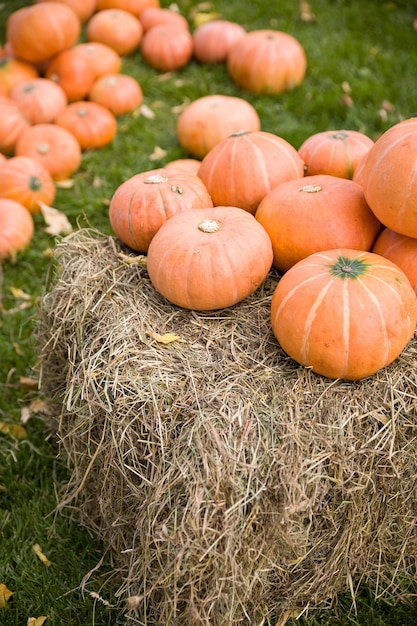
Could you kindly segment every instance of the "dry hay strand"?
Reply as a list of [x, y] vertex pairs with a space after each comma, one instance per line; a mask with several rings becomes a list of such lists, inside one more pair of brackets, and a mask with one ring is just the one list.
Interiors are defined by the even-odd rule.
[[[283, 353], [272, 335], [269, 319], [270, 298], [279, 276], [272, 272], [257, 293], [230, 309], [206, 313], [182, 310], [167, 303], [151, 286], [143, 259], [124, 249], [117, 240], [90, 229], [81, 229], [62, 240], [56, 247], [54, 270], [41, 301], [39, 331], [41, 350], [40, 368], [42, 388], [55, 412], [51, 423], [60, 440], [61, 457], [66, 459], [72, 475], [60, 505], [75, 507], [82, 524], [95, 531], [108, 547], [121, 581], [118, 596], [135, 623], [150, 625], [195, 625], [274, 624], [291, 614], [329, 605], [339, 592], [350, 590], [353, 596], [359, 582], [368, 582], [377, 597], [407, 599], [400, 580], [415, 575], [417, 546], [416, 340], [411, 341], [401, 356], [391, 365], [369, 379], [355, 382], [331, 381], [297, 365]], [[164, 335], [177, 334], [178, 340], [164, 345], [160, 339]]]

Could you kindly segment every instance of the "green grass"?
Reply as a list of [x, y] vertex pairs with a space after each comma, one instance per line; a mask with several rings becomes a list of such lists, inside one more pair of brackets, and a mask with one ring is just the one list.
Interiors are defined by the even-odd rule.
[[[396, 121], [417, 115], [417, 63], [410, 50], [415, 50], [417, 33], [413, 26], [417, 11], [416, 3], [369, 0], [311, 0], [310, 5], [317, 18], [313, 23], [300, 21], [297, 0], [245, 2], [241, 0], [218, 0], [212, 7], [225, 18], [239, 22], [248, 29], [271, 28], [285, 30], [298, 38], [307, 52], [308, 70], [304, 83], [293, 92], [277, 96], [256, 96], [242, 91], [231, 82], [224, 66], [209, 67], [193, 63], [165, 80], [143, 63], [138, 52], [123, 60], [123, 69], [138, 78], [144, 93], [144, 101], [156, 114], [153, 120], [131, 116], [120, 119], [117, 137], [110, 147], [84, 154], [82, 165], [71, 189], [58, 188], [55, 206], [69, 217], [73, 227], [90, 225], [110, 234], [108, 203], [112, 194], [121, 182], [135, 173], [162, 165], [172, 159], [187, 156], [179, 146], [176, 137], [174, 107], [203, 95], [221, 93], [244, 97], [256, 107], [264, 130], [278, 134], [298, 148], [309, 135], [322, 130], [348, 128], [365, 132], [375, 139]], [[54, 435], [48, 432], [41, 415], [34, 415], [28, 420], [26, 437], [19, 440], [0, 432], [0, 581], [13, 591], [12, 598], [0, 612], [0, 626], [23, 626], [29, 617], [48, 616], [46, 626], [99, 626], [123, 624], [120, 614], [99, 599], [114, 605], [117, 585], [111, 574], [111, 564], [100, 541], [79, 526], [70, 509], [65, 515], [54, 513], [57, 492], [69, 476], [59, 456]], [[46, 251], [54, 245], [54, 239], [45, 233], [42, 218], [36, 217], [36, 238], [31, 246], [19, 255], [16, 263], [4, 262], [0, 278], [2, 312], [0, 318], [0, 423], [20, 424], [22, 410], [37, 396], [36, 391], [26, 391], [20, 383], [20, 377], [33, 376], [37, 358], [37, 348], [33, 333], [36, 324], [37, 302], [44, 288], [49, 261]], [[413, 626], [417, 623], [417, 601], [409, 606], [391, 605], [374, 599], [368, 588], [361, 588], [356, 599], [356, 613], [349, 595], [339, 597], [336, 607], [300, 621], [306, 625]], [[28, 3], [23, 0], [11, 1], [0, 4], [0, 42], [4, 34], [4, 26], [8, 13]], [[38, 559], [31, 548], [37, 542], [51, 562], [49, 567]], [[149, 159], [157, 146], [166, 150], [166, 155], [160, 162]], [[186, 0], [178, 3], [184, 15], [189, 16], [193, 3]], [[393, 110], [384, 118], [380, 112], [383, 101], [391, 102]], [[349, 107], [341, 101], [348, 84], [353, 104]], [[11, 288], [19, 288], [29, 296], [28, 300], [16, 296]], [[102, 565], [83, 582], [84, 577], [100, 562], [104, 553]], [[411, 581], [403, 581], [417, 593], [417, 585]]]

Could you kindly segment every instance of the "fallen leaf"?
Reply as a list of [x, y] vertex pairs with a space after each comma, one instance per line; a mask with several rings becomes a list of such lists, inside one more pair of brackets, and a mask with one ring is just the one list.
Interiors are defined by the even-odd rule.
[[155, 113], [146, 105], [141, 105], [138, 110], [139, 114], [148, 119], [154, 119], [155, 117]]
[[316, 16], [314, 14], [311, 10], [309, 3], [305, 0], [300, 0], [300, 19], [303, 21], [308, 22], [312, 22], [316, 20]]
[[45, 565], [49, 566], [52, 564], [51, 563], [47, 557], [43, 553], [39, 544], [34, 544], [33, 547], [33, 549], [35, 553], [38, 557]]
[[29, 420], [31, 416], [32, 412], [31, 412], [29, 407], [23, 407], [22, 406], [20, 416], [21, 414], [20, 420], [22, 424], [26, 424]]
[[132, 255], [128, 255], [121, 252], [120, 252], [116, 255], [120, 258], [127, 264], [130, 265], [136, 265], [144, 267], [148, 266], [147, 265], [147, 257], [148, 256], [139, 254], [134, 256]]
[[150, 161], [160, 160], [164, 158], [167, 154], [167, 150], [164, 149], [156, 145], [152, 153], [149, 157]]
[[158, 342], [164, 344], [169, 344], [174, 342], [180, 339], [181, 338], [177, 335], [170, 333], [162, 334], [162, 335], [153, 331], [149, 331], [149, 334]]
[[74, 179], [63, 179], [65, 180], [55, 181], [56, 186], [59, 188], [68, 189], [72, 188], [75, 184], [75, 183]]
[[126, 606], [128, 611], [135, 610], [140, 604], [143, 600], [143, 596], [140, 596], [136, 595], [134, 596], [130, 596], [126, 598]]
[[27, 621], [27, 626], [42, 626], [46, 620], [47, 618], [47, 616], [41, 616], [36, 618], [32, 617], [29, 617]]
[[213, 20], [221, 18], [221, 14], [215, 11], [210, 11], [206, 12], [194, 12], [192, 16], [193, 25], [196, 28], [204, 24]]
[[40, 211], [45, 222], [48, 226], [44, 229], [46, 233], [54, 236], [62, 234], [68, 234], [72, 231], [72, 227], [68, 219], [64, 214], [53, 207], [48, 206], [44, 203], [40, 202]]
[[39, 381], [35, 378], [23, 376], [20, 376], [19, 381], [20, 384], [23, 389], [29, 390], [33, 390], [38, 388]]
[[13, 592], [9, 590], [5, 584], [4, 583], [0, 583], [0, 609], [5, 607], [8, 601], [13, 594]]
[[25, 300], [31, 300], [32, 296], [23, 291], [22, 289], [11, 286], [10, 289], [11, 294], [12, 292], [13, 297], [18, 298]]
[[25, 428], [19, 424], [15, 424], [0, 422], [0, 432], [6, 435], [8, 435], [18, 440], [25, 438], [27, 436], [27, 432]]

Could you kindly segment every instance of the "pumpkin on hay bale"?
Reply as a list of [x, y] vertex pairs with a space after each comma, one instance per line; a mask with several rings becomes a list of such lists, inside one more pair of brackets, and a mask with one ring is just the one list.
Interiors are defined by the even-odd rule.
[[275, 624], [291, 615], [330, 606], [339, 592], [350, 590], [353, 596], [359, 582], [367, 582], [379, 598], [407, 600], [407, 587], [400, 583], [416, 573], [417, 521], [416, 343], [413, 339], [396, 361], [372, 377], [352, 383], [317, 376], [285, 355], [274, 338], [270, 325], [270, 301], [279, 277], [273, 269], [257, 292], [229, 309], [199, 313], [172, 306], [154, 291], [147, 274], [145, 258], [132, 253], [114, 238], [83, 228], [63, 239], [56, 247], [53, 271], [41, 301], [39, 326], [41, 387], [51, 407], [51, 428], [58, 434], [62, 458], [66, 459], [71, 476], [59, 505], [75, 509], [79, 520], [105, 542], [120, 580], [120, 608], [137, 623], [183, 625]]

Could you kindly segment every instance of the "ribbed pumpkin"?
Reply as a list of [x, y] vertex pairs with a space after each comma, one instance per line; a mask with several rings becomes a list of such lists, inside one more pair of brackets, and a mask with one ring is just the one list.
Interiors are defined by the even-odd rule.
[[61, 51], [69, 48], [77, 42], [81, 32], [81, 21], [73, 10], [68, 6], [59, 2], [47, 1], [26, 6], [11, 13], [6, 24], [6, 39], [10, 44], [18, 58], [31, 63], [37, 63], [46, 61]]
[[221, 141], [237, 131], [244, 129], [248, 131], [257, 131], [261, 129], [261, 124], [259, 116], [254, 106], [244, 99], [239, 97], [218, 94], [199, 97], [186, 106], [180, 114], [177, 121], [176, 130], [178, 142], [188, 153], [199, 159], [205, 157], [207, 153]]
[[211, 198], [202, 181], [194, 174], [181, 170], [158, 168], [136, 174], [122, 183], [116, 190], [111, 200], [109, 210], [110, 223], [115, 234], [124, 243], [133, 249], [143, 253], [147, 252], [150, 242], [162, 225], [175, 214], [195, 208], [199, 209], [213, 206]]
[[283, 272], [287, 271], [293, 265], [310, 254], [324, 250], [341, 247], [362, 250], [370, 250], [380, 230], [380, 223], [367, 204], [361, 187], [353, 181], [329, 175], [322, 174], [284, 182], [270, 191], [260, 203], [255, 215], [257, 220], [261, 223], [270, 236], [274, 252], [274, 267]]
[[6, 160], [0, 167], [0, 198], [6, 198], [14, 200], [21, 203], [33, 214], [40, 213], [40, 202], [50, 206], [55, 198], [56, 190], [54, 182], [51, 176], [46, 168], [34, 158], [23, 156], [15, 156]]
[[55, 121], [56, 124], [66, 129], [74, 135], [78, 141], [82, 150], [102, 148], [112, 142], [117, 132], [117, 121], [114, 115], [106, 108], [94, 102], [86, 101], [81, 101], [68, 104], [57, 117]]
[[303, 178], [304, 174], [304, 164], [295, 148], [288, 142], [275, 134], [263, 131], [248, 132], [244, 131], [238, 131], [220, 142], [205, 156], [198, 171], [198, 176], [202, 179], [210, 194], [215, 205], [225, 205], [236, 206], [254, 214], [261, 200], [276, 186], [288, 180]]
[[271, 321], [273, 331], [283, 350], [297, 362], [318, 374], [335, 379], [357, 380], [371, 376], [397, 358], [413, 336], [417, 321], [417, 297], [409, 281], [400, 268], [384, 257], [370, 252], [347, 249], [334, 249], [313, 254], [293, 266], [280, 280], [274, 292], [271, 304]]
[[227, 69], [233, 81], [242, 88], [255, 93], [278, 94], [292, 89], [301, 84], [305, 77], [307, 66], [307, 61], [304, 49], [299, 41], [289, 33], [270, 29], [250, 31], [236, 41], [229, 51], [227, 58]]
[[231, 48], [246, 32], [245, 28], [241, 25], [231, 21], [220, 19], [215, 19], [204, 23], [197, 27], [193, 33], [194, 49], [194, 57], [198, 62], [212, 64], [225, 62]]
[[173, 304], [187, 309], [204, 310], [213, 310], [232, 306], [253, 293], [262, 283], [270, 270], [272, 259], [271, 243], [268, 236], [252, 215], [237, 208], [231, 206], [189, 211], [175, 215], [162, 226], [153, 239], [148, 250], [147, 267], [150, 279], [156, 290]]
[[31, 213], [20, 203], [10, 199], [4, 198], [0, 198], [0, 262], [9, 258], [14, 262], [18, 252], [25, 249], [30, 243], [34, 234], [34, 222]]
[[398, 265], [407, 276], [413, 288], [417, 292], [417, 239], [396, 233], [390, 229], [384, 228], [376, 240], [372, 249], [373, 252], [386, 258]]
[[364, 156], [375, 143], [372, 139], [360, 131], [348, 130], [332, 130], [319, 132], [312, 135], [303, 142], [299, 149], [299, 154], [305, 163], [305, 171], [306, 175], [326, 174], [349, 179], [352, 179], [355, 171], [359, 163]]
[[417, 116], [400, 122], [389, 129], [377, 140], [366, 156], [360, 174], [360, 183], [363, 187], [367, 202], [382, 224], [394, 231], [404, 235], [417, 238], [416, 200], [417, 192], [417, 179], [416, 175], [417, 161]]
[[19, 106], [31, 124], [37, 124], [50, 123], [54, 121], [58, 114], [68, 103], [67, 95], [60, 85], [49, 79], [44, 77], [39, 77], [28, 81], [24, 81], [15, 86], [10, 92], [10, 96]]
[[193, 55], [193, 41], [191, 33], [181, 25], [167, 24], [159, 24], [152, 27], [144, 33], [140, 46], [142, 57], [149, 66], [159, 71], [168, 72], [178, 70], [184, 67], [191, 59]]

